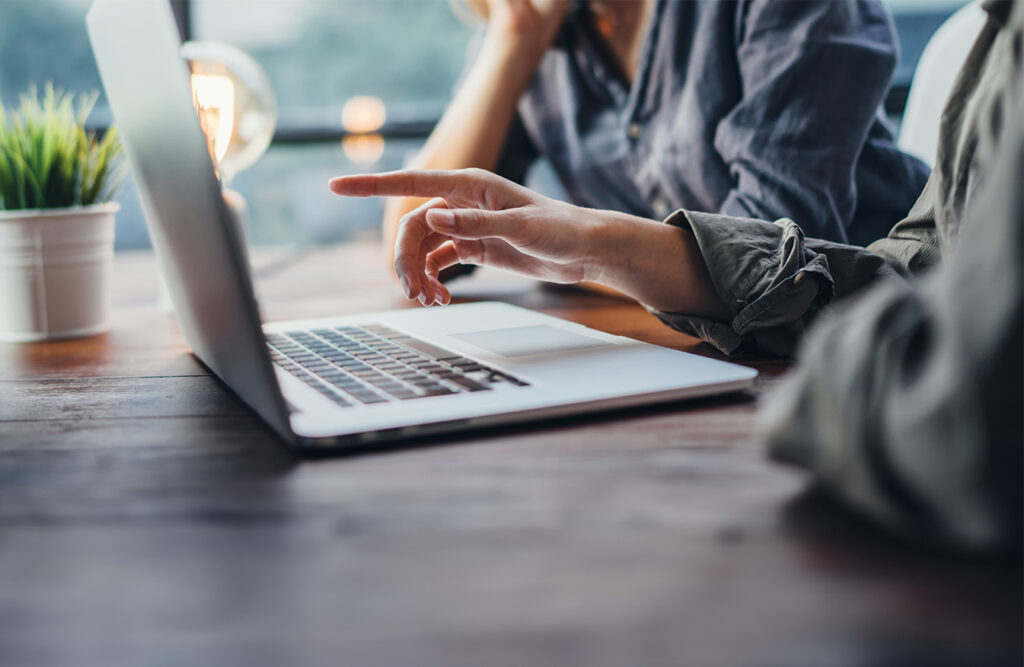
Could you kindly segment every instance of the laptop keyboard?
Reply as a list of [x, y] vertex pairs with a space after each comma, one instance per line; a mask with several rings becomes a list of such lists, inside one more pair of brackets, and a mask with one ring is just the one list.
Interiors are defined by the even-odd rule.
[[266, 338], [273, 363], [327, 396], [340, 406], [364, 405], [491, 390], [495, 385], [528, 386], [523, 380], [385, 326], [368, 325], [336, 327], [268, 334]]

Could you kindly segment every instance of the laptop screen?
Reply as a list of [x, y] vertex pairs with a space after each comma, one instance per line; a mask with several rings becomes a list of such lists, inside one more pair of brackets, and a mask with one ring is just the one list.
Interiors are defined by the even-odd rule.
[[195, 355], [280, 433], [290, 434], [286, 407], [280, 394], [261, 328], [246, 252], [232, 214], [225, 202], [192, 101], [189, 71], [179, 54], [180, 42], [169, 4], [164, 0], [96, 0], [87, 17], [89, 35], [104, 86], [137, 183], [151, 238], [185, 339]]

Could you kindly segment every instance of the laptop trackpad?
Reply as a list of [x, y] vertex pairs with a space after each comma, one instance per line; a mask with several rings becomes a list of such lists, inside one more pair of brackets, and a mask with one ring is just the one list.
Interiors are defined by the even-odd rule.
[[574, 333], [548, 325], [527, 326], [451, 334], [455, 338], [504, 357], [513, 357], [554, 352], [560, 352], [613, 345], [613, 343], [587, 336]]

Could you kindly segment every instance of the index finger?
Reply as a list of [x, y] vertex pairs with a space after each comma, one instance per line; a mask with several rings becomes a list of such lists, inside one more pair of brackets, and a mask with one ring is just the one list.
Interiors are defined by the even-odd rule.
[[329, 187], [335, 194], [360, 197], [388, 196], [446, 197], [459, 187], [464, 188], [474, 177], [464, 172], [427, 170], [402, 170], [375, 174], [367, 174], [337, 177], [329, 181]]

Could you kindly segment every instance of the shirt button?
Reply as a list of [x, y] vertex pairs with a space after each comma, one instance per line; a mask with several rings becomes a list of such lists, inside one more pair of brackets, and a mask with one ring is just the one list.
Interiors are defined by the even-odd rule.
[[629, 138], [634, 139], [638, 139], [642, 132], [642, 126], [638, 123], [630, 123], [627, 128], [627, 134]]
[[657, 217], [662, 218], [666, 217], [670, 211], [670, 205], [663, 199], [658, 198], [652, 204], [653, 212]]

